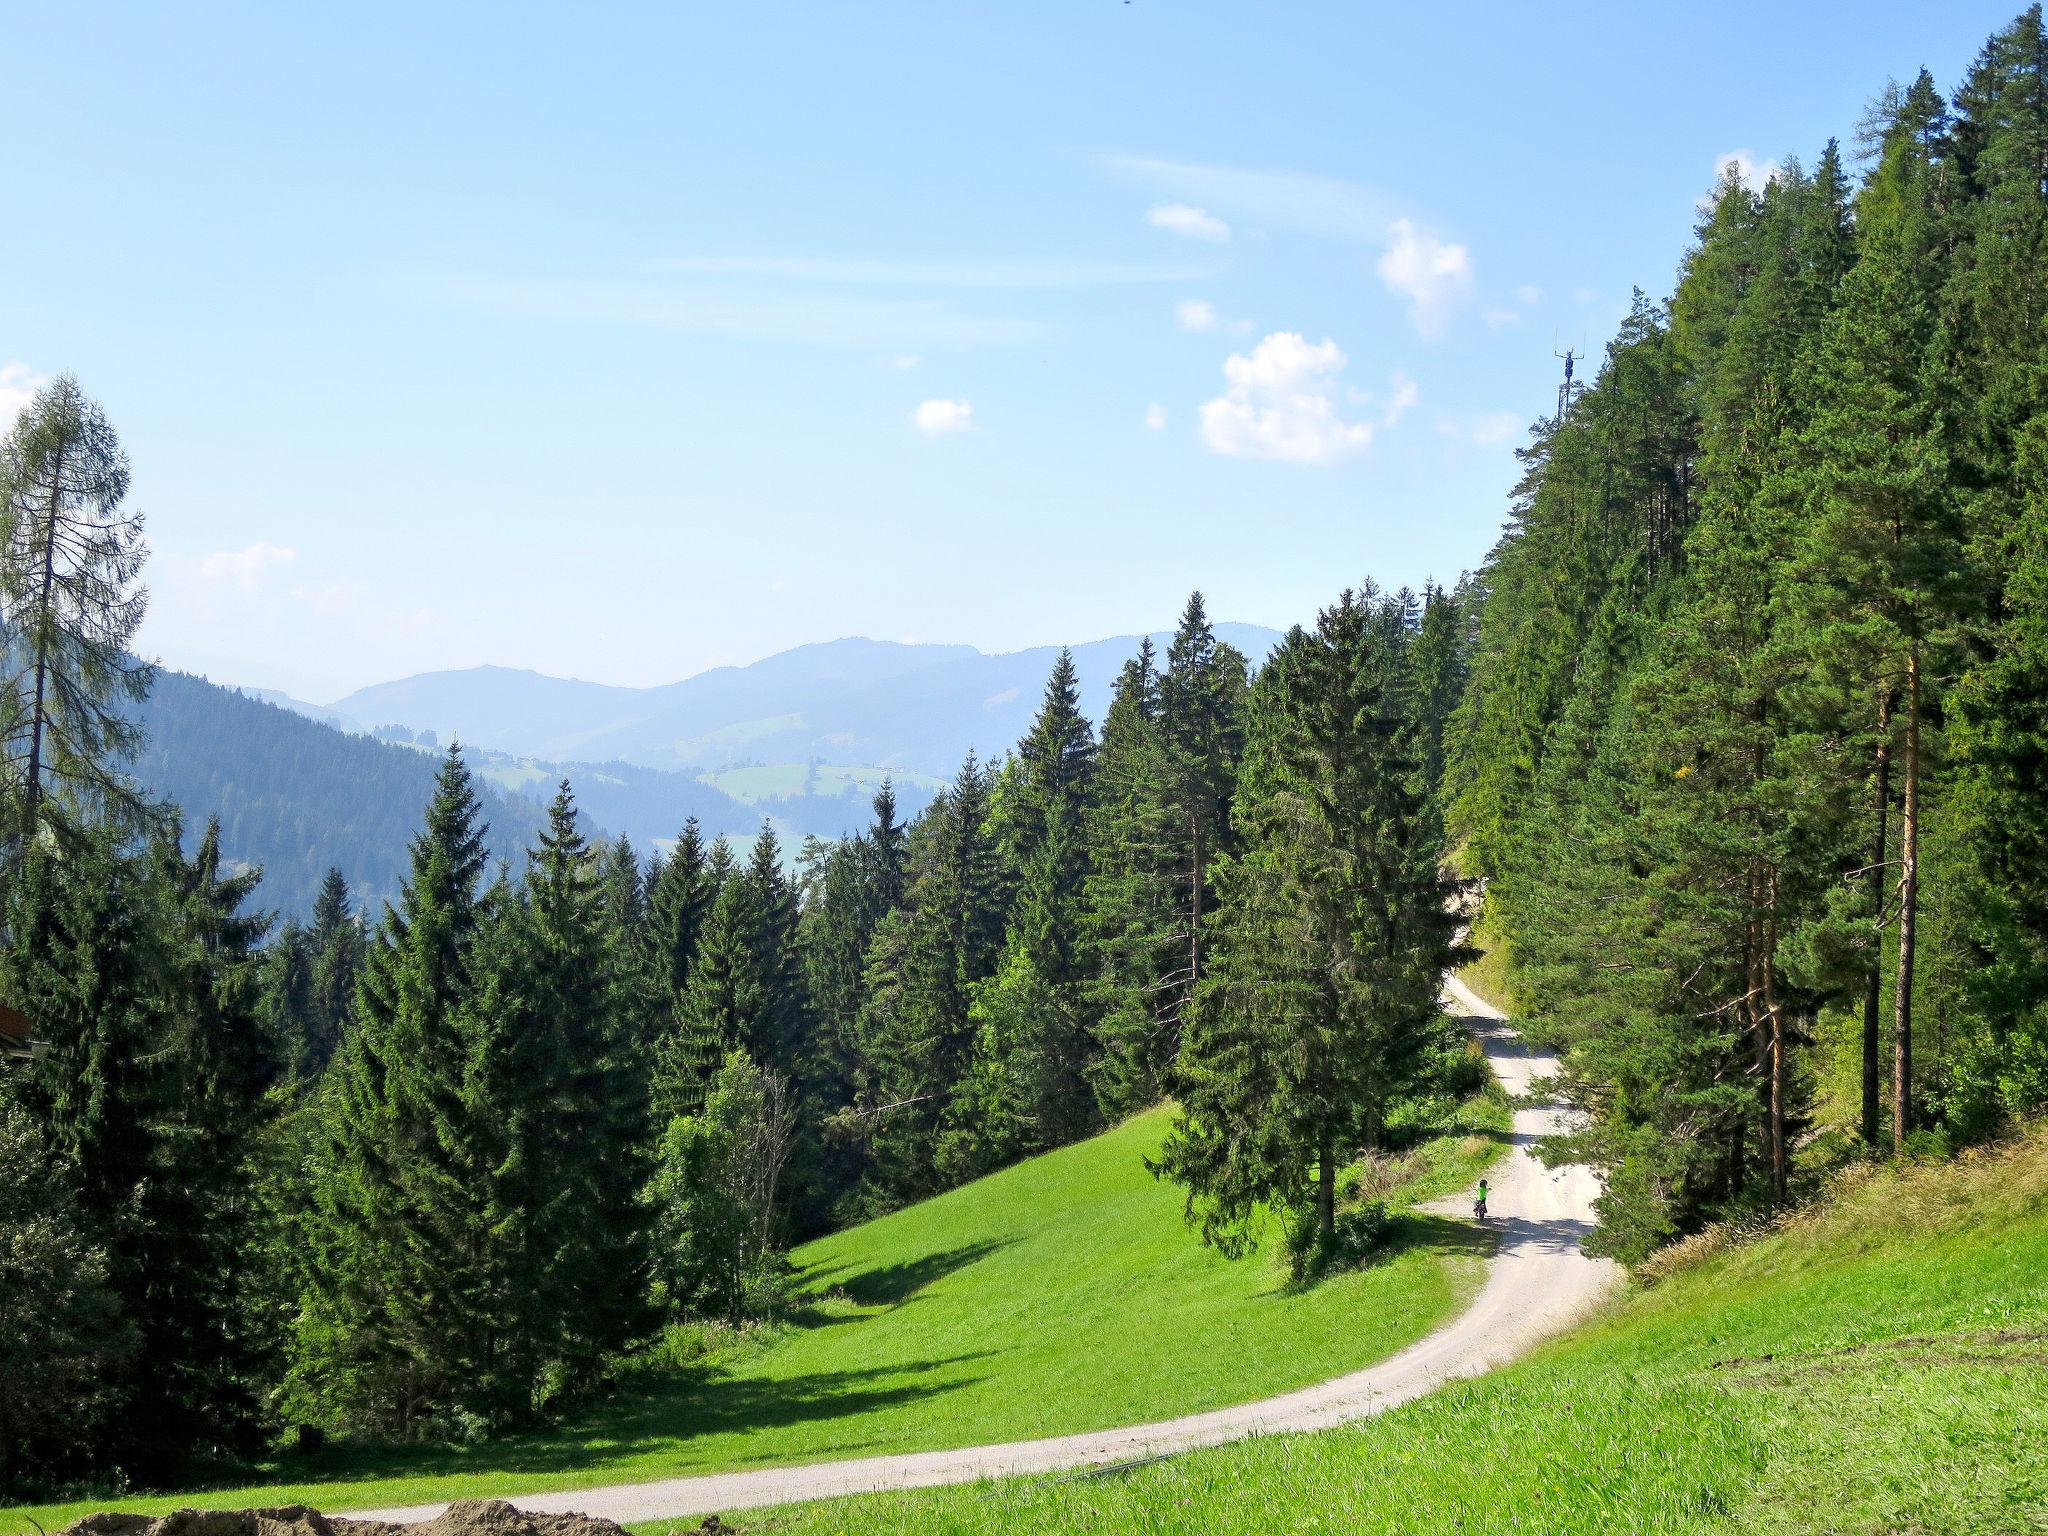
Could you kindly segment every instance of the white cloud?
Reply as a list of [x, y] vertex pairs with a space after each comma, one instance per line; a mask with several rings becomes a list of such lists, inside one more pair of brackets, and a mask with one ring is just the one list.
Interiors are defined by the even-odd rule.
[[1444, 436], [1470, 442], [1480, 446], [1497, 446], [1518, 437], [1525, 426], [1520, 413], [1510, 410], [1486, 413], [1472, 419], [1442, 418], [1435, 423], [1436, 432]]
[[1195, 333], [1206, 333], [1219, 330], [1238, 335], [1250, 334], [1255, 328], [1250, 319], [1228, 319], [1219, 314], [1212, 304], [1204, 300], [1186, 300], [1177, 305], [1175, 311], [1176, 323], [1184, 330]]
[[1221, 209], [1227, 215], [1267, 228], [1361, 244], [1377, 243], [1395, 210], [1389, 199], [1374, 189], [1334, 178], [1281, 170], [1251, 170], [1181, 163], [1140, 156], [1106, 155], [1100, 160], [1105, 169], [1119, 178], [1203, 209]]
[[1168, 203], [1155, 206], [1148, 211], [1148, 222], [1153, 226], [1187, 238], [1209, 243], [1226, 243], [1232, 238], [1229, 224], [1198, 207], [1184, 203]]
[[1715, 160], [1715, 184], [1718, 189], [1732, 171], [1743, 186], [1753, 193], [1760, 193], [1775, 176], [1779, 168], [1776, 162], [1759, 157], [1754, 151], [1747, 149], [1736, 149], [1724, 153]]
[[639, 271], [651, 275], [847, 287], [944, 288], [1004, 290], [1060, 289], [1188, 281], [1188, 269], [1081, 259], [963, 259], [734, 256], [695, 256], [653, 259], [639, 264]]
[[915, 354], [901, 354], [892, 359], [894, 368], [900, 371], [906, 371], [917, 367], [922, 359]]
[[12, 361], [0, 365], [0, 433], [10, 429], [18, 416], [25, 410], [37, 392], [48, 383], [47, 379], [34, 373], [25, 362]]
[[1466, 434], [1474, 443], [1484, 446], [1498, 445], [1510, 441], [1520, 434], [1525, 425], [1520, 413], [1510, 410], [1503, 410], [1482, 415], [1471, 424]]
[[1211, 451], [1228, 456], [1312, 465], [1331, 465], [1368, 447], [1377, 431], [1393, 424], [1418, 396], [1413, 382], [1397, 376], [1391, 398], [1377, 421], [1346, 421], [1338, 414], [1337, 378], [1347, 361], [1332, 339], [1311, 346], [1300, 333], [1284, 332], [1267, 335], [1249, 355], [1234, 354], [1223, 364], [1228, 386], [1224, 394], [1203, 404], [1200, 411], [1203, 436]]
[[191, 567], [193, 573], [200, 581], [250, 588], [266, 573], [290, 564], [297, 558], [297, 550], [264, 540], [260, 540], [242, 549], [218, 551], [199, 558]]
[[[1059, 335], [1059, 327], [1050, 321], [966, 310], [940, 297], [884, 295], [819, 286], [798, 291], [730, 293], [652, 283], [531, 283], [492, 281], [456, 281], [443, 291], [451, 302], [498, 312], [575, 323], [629, 325], [739, 337], [851, 347], [885, 355], [933, 352], [1040, 343]], [[1179, 273], [1174, 281], [1190, 281], [1190, 274]]]
[[967, 400], [927, 399], [918, 405], [911, 415], [913, 425], [928, 436], [939, 436], [972, 430], [972, 406]]
[[1526, 306], [1533, 306], [1539, 303], [1542, 297], [1541, 290], [1534, 285], [1525, 284], [1517, 287], [1514, 294], [1519, 302]]
[[1162, 404], [1153, 403], [1148, 405], [1144, 414], [1144, 424], [1147, 429], [1155, 431], [1162, 430], [1167, 426], [1167, 413]]
[[1439, 330], [1449, 310], [1470, 287], [1472, 272], [1468, 247], [1445, 242], [1417, 230], [1408, 218], [1396, 219], [1387, 232], [1388, 246], [1377, 264], [1378, 274], [1389, 289], [1409, 300], [1412, 320], [1427, 335]]

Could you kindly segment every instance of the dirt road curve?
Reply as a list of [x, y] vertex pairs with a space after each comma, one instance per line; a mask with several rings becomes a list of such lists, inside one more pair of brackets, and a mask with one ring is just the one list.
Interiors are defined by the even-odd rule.
[[[518, 1496], [510, 1502], [535, 1513], [578, 1512], [630, 1523], [865, 1492], [918, 1487], [1119, 1462], [1235, 1440], [1254, 1433], [1315, 1430], [1374, 1414], [1427, 1393], [1449, 1379], [1480, 1374], [1511, 1359], [1583, 1314], [1619, 1280], [1615, 1265], [1583, 1256], [1579, 1241], [1591, 1226], [1596, 1177], [1584, 1166], [1547, 1171], [1530, 1152], [1534, 1139], [1552, 1129], [1560, 1111], [1547, 1107], [1520, 1109], [1513, 1119], [1513, 1147], [1493, 1185], [1491, 1210], [1502, 1237], [1486, 1281], [1469, 1310], [1386, 1362], [1271, 1399], [1156, 1423], [1027, 1441]], [[1495, 1010], [1454, 979], [1446, 987], [1445, 1006], [1464, 1015], [1509, 1091], [1519, 1094], [1532, 1078], [1555, 1071], [1554, 1059], [1526, 1047]], [[439, 1504], [357, 1513], [357, 1517], [406, 1522], [430, 1519], [447, 1506]]]

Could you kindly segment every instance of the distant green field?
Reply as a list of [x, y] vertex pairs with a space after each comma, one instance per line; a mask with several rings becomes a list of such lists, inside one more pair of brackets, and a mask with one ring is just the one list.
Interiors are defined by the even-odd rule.
[[[260, 1486], [0, 1512], [0, 1532], [28, 1531], [31, 1516], [49, 1530], [91, 1509], [310, 1503], [332, 1512], [889, 1452], [923, 1450], [1113, 1426], [1242, 1402], [1353, 1370], [1397, 1351], [1462, 1306], [1481, 1279], [1488, 1240], [1463, 1222], [1405, 1213], [1396, 1246], [1376, 1264], [1296, 1290], [1270, 1250], [1233, 1264], [1201, 1246], [1182, 1224], [1180, 1191], [1149, 1176], [1142, 1162], [1163, 1140], [1172, 1110], [1163, 1106], [1098, 1136], [797, 1251], [810, 1302], [796, 1322], [547, 1435], [484, 1446], [376, 1450], [341, 1448], [278, 1462]], [[1499, 1096], [1475, 1098], [1403, 1166], [1396, 1207], [1465, 1186], [1500, 1153], [1508, 1109]]]
[[898, 787], [932, 791], [943, 788], [945, 782], [928, 775], [873, 767], [796, 763], [784, 763], [730, 768], [698, 775], [699, 780], [746, 804], [807, 794], [833, 798], [850, 792], [872, 794], [887, 777]]
[[1275, 1532], [1414, 1533], [1907, 1533], [1924, 1536], [2048, 1531], [2048, 1127], [1997, 1157], [1869, 1175], [1838, 1187], [1831, 1205], [1754, 1244], [1700, 1242], [1661, 1261], [1666, 1277], [1527, 1362], [1341, 1431], [1251, 1441], [1110, 1475], [1037, 1478], [739, 1514], [746, 1536], [1062, 1536], [1110, 1532], [1165, 1536], [1268, 1536]]

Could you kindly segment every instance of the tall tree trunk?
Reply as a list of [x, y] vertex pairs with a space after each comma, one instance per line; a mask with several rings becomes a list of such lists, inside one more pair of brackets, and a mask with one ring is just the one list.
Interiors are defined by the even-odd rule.
[[65, 454], [61, 444], [52, 463], [49, 499], [42, 551], [39, 605], [35, 616], [33, 709], [24, 805], [26, 835], [33, 836], [40, 803], [47, 681], [50, 668], [49, 645], [51, 625], [50, 610], [54, 577], [54, 544], [60, 509]]
[[1187, 997], [1191, 1001], [1200, 978], [1201, 944], [1201, 928], [1203, 911], [1202, 826], [1198, 810], [1191, 817], [1191, 890], [1190, 949]]
[[1334, 1137], [1326, 1133], [1319, 1155], [1318, 1226], [1321, 1237], [1326, 1245], [1333, 1241], [1336, 1181]]
[[1921, 680], [1917, 642], [1908, 650], [1901, 831], [1900, 932], [1894, 1003], [1893, 1121], [1895, 1147], [1902, 1148], [1911, 1127], [1912, 1093], [1912, 1034], [1911, 1009], [1914, 969], [1917, 904], [1917, 842], [1919, 822]]
[[1889, 844], [1889, 803], [1891, 690], [1888, 685], [1880, 690], [1874, 778], [1874, 838], [1868, 877], [1873, 925], [1871, 963], [1866, 973], [1863, 1012], [1861, 1133], [1866, 1146], [1877, 1144], [1881, 1114], [1881, 1049], [1880, 1026], [1882, 977], [1879, 955], [1884, 913]]
[[1767, 1024], [1769, 1061], [1768, 1078], [1767, 1142], [1773, 1200], [1781, 1203], [1785, 1200], [1788, 1186], [1785, 1131], [1786, 1040], [1783, 1008], [1775, 993], [1774, 961], [1778, 927], [1776, 909], [1778, 890], [1776, 871], [1771, 872], [1768, 884], [1770, 915], [1766, 921], [1764, 953], [1761, 958], [1761, 981], [1764, 1013]]

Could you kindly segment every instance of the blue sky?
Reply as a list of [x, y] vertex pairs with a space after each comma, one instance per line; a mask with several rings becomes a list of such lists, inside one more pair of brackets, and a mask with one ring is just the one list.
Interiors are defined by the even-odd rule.
[[931, 4], [763, 4], [625, 7], [0, 6], [7, 221], [0, 239], [0, 412], [37, 378], [68, 368], [107, 406], [129, 449], [155, 549], [144, 648], [171, 665], [323, 700], [375, 679], [487, 662], [639, 685], [848, 633], [1012, 648], [1166, 626], [1195, 586], [1219, 616], [1284, 627], [1367, 575], [1388, 586], [1457, 577], [1498, 535], [1523, 427], [1555, 398], [1558, 349], [1604, 344], [1634, 285], [1664, 295], [1722, 156], [1811, 158], [1891, 78], [1929, 66], [1946, 90], [2016, 3], [1657, 6], [1108, 3]]

